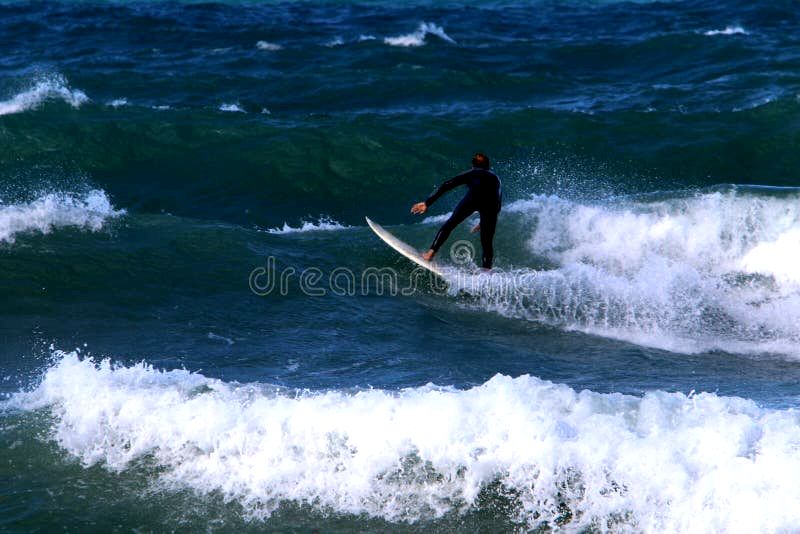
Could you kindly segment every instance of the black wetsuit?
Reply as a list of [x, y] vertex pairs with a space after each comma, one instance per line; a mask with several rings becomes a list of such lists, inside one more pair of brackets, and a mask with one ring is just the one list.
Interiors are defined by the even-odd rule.
[[483, 252], [482, 264], [484, 268], [491, 269], [493, 260], [493, 239], [502, 202], [501, 181], [495, 173], [489, 170], [478, 168], [471, 169], [443, 183], [424, 203], [429, 206], [445, 193], [457, 187], [465, 184], [468, 188], [468, 192], [455, 208], [451, 216], [439, 230], [430, 248], [437, 252], [455, 227], [476, 211], [480, 213], [480, 225], [481, 241]]

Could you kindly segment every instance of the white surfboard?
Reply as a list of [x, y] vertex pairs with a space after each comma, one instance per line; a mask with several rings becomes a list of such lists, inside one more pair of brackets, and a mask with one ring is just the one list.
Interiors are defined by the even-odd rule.
[[367, 217], [365, 217], [368, 224], [375, 234], [393, 249], [414, 263], [438, 275], [443, 276], [443, 268], [435, 262], [423, 260], [420, 252], [410, 245], [402, 241], [386, 230], [381, 226]]

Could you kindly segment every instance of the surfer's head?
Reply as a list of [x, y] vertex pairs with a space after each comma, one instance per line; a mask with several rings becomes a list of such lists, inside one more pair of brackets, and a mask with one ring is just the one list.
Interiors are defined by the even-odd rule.
[[476, 168], [487, 169], [487, 171], [491, 167], [489, 158], [485, 154], [481, 153], [476, 153], [472, 159], [472, 166]]

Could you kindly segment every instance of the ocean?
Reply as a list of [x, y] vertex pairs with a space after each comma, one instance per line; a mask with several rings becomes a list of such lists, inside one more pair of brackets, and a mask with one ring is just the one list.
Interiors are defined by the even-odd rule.
[[[745, 0], [638, 2], [597, 0], [348, 2], [319, 0], [195, 2], [121, 1], [3, 1], [0, 15], [0, 532], [143, 532], [793, 532], [800, 529], [800, 14], [795, 2]], [[491, 274], [476, 270], [481, 241], [463, 223], [440, 253], [445, 279], [429, 276], [384, 245], [364, 223], [367, 215], [416, 248], [425, 249], [462, 193], [454, 190], [419, 217], [408, 209], [468, 165], [477, 150], [488, 154], [505, 187]]]

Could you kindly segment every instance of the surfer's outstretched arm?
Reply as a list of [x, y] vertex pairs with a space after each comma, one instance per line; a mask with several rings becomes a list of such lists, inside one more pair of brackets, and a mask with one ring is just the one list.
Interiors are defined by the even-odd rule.
[[471, 170], [463, 173], [442, 183], [435, 192], [424, 201], [425, 205], [428, 207], [432, 205], [436, 200], [446, 193], [455, 188], [462, 185], [466, 185], [468, 179], [468, 175], [473, 171]]
[[411, 209], [411, 213], [416, 214], [424, 214], [428, 208], [439, 198], [443, 195], [456, 187], [467, 184], [468, 174], [472, 171], [468, 171], [442, 183], [432, 195], [428, 197], [425, 201], [414, 204]]

